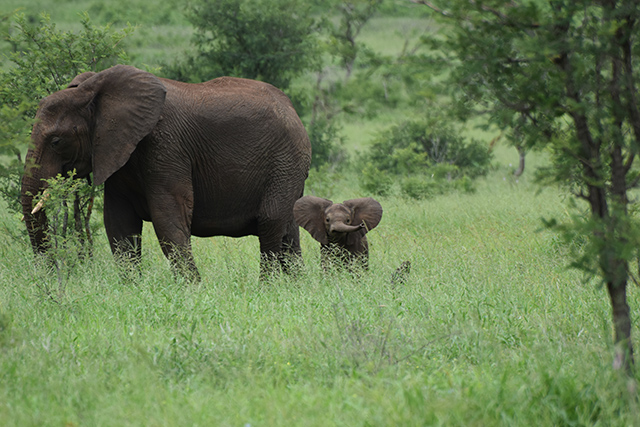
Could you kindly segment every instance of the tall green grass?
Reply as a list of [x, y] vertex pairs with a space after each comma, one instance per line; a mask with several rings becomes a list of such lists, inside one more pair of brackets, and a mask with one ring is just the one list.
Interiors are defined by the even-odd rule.
[[[552, 233], [541, 229], [540, 216], [565, 216], [562, 199], [550, 189], [537, 195], [530, 184], [505, 181], [495, 174], [473, 195], [453, 194], [419, 202], [395, 198], [381, 199], [385, 212], [381, 225], [370, 233], [371, 270], [357, 278], [345, 272], [323, 272], [319, 265], [319, 245], [301, 230], [305, 267], [299, 278], [277, 277], [267, 283], [258, 283], [258, 239], [194, 239], [194, 253], [204, 281], [196, 286], [174, 278], [149, 226], [144, 231], [144, 257], [140, 274], [124, 275], [115, 267], [101, 232], [93, 259], [72, 270], [61, 286], [55, 274], [36, 262], [26, 240], [2, 234], [0, 277], [0, 419], [2, 425], [431, 425], [632, 425], [640, 419], [635, 400], [628, 397], [625, 380], [611, 369], [611, 327], [607, 292], [568, 268], [565, 251]], [[412, 268], [405, 284], [391, 284], [390, 275], [404, 260], [411, 260]], [[23, 225], [3, 210], [1, 225], [16, 235]], [[630, 293], [631, 312], [637, 312], [638, 296], [634, 288]], [[352, 197], [347, 190], [336, 199]]]

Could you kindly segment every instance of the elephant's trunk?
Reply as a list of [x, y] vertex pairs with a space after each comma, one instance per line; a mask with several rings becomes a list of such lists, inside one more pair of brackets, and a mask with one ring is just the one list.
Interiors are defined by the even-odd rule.
[[363, 228], [363, 224], [355, 225], [348, 225], [344, 223], [340, 222], [333, 224], [331, 224], [329, 232], [332, 233], [349, 233], [358, 231], [362, 229]]
[[24, 218], [32, 246], [36, 253], [44, 253], [47, 249], [47, 245], [45, 232], [47, 227], [47, 217], [44, 209], [34, 210], [34, 205], [33, 201], [35, 196], [45, 189], [46, 185], [42, 178], [48, 178], [56, 175], [45, 172], [40, 165], [36, 164], [36, 160], [38, 157], [33, 150], [29, 150], [26, 160], [25, 172], [22, 179], [21, 196], [21, 201]]
[[47, 220], [46, 215], [43, 209], [33, 213], [34, 208], [33, 203], [34, 196], [38, 194], [42, 188], [42, 182], [38, 183], [38, 179], [24, 175], [22, 182], [22, 205], [24, 218], [32, 246], [36, 253], [41, 253], [45, 252], [47, 248], [45, 242], [45, 232], [47, 224]]

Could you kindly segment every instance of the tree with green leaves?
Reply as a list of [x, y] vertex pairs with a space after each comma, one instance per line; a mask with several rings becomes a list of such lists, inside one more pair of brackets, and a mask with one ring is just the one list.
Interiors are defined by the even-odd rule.
[[309, 6], [300, 0], [196, 0], [190, 3], [186, 13], [189, 20], [195, 28], [193, 43], [196, 51], [190, 54], [185, 61], [166, 66], [165, 73], [168, 77], [186, 81], [197, 82], [205, 81], [224, 75], [261, 80], [270, 83], [283, 90], [287, 89], [292, 79], [315, 67], [321, 54], [317, 36], [321, 26], [309, 13]]
[[636, 202], [630, 193], [640, 182], [640, 170], [637, 159], [640, 151], [639, 66], [640, 7], [637, 1], [625, 0], [590, 1], [578, 0], [465, 0], [443, 1], [412, 0], [429, 7], [442, 18], [443, 30], [435, 39], [441, 55], [451, 66], [451, 80], [463, 92], [456, 94], [459, 107], [467, 113], [486, 114], [490, 123], [501, 129], [514, 145], [521, 144], [533, 148], [547, 148], [553, 163], [539, 174], [542, 184], [558, 184], [573, 195], [578, 209], [571, 222], [566, 224], [550, 221], [568, 239], [582, 238], [587, 243], [575, 253], [573, 265], [601, 278], [607, 289], [612, 307], [616, 347], [615, 366], [630, 372], [633, 361], [630, 312], [626, 294], [628, 282], [633, 278], [630, 263], [638, 254], [640, 235]]
[[48, 15], [43, 14], [38, 25], [31, 24], [25, 16], [18, 14], [15, 18], [9, 38], [12, 45], [16, 46], [16, 51], [7, 53], [8, 58], [12, 64], [10, 68], [0, 75], [0, 96], [3, 104], [14, 106], [24, 101], [29, 102], [31, 110], [28, 112], [33, 115], [41, 98], [65, 87], [77, 75], [86, 71], [100, 71], [118, 62], [129, 62], [126, 54], [119, 43], [133, 31], [131, 27], [118, 31], [113, 31], [110, 26], [95, 27], [87, 14], [81, 16], [80, 21], [82, 28], [79, 32], [58, 30]]

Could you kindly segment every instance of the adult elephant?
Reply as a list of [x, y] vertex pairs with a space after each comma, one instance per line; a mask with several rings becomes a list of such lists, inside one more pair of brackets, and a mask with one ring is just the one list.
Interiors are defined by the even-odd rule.
[[118, 65], [101, 72], [80, 74], [66, 88], [43, 99], [40, 103], [32, 133], [32, 145], [28, 151], [22, 187], [22, 205], [31, 242], [36, 253], [46, 251], [47, 245], [45, 237], [46, 213], [33, 205], [33, 197], [46, 188], [44, 180], [76, 169], [79, 179], [92, 173], [95, 186], [104, 183], [104, 225], [114, 255], [138, 260], [141, 253], [140, 237], [143, 221], [151, 221], [163, 251], [175, 267], [195, 279], [199, 278], [191, 250], [190, 237], [222, 235], [236, 237], [257, 234], [260, 244], [262, 274], [268, 271], [271, 260], [278, 259], [284, 263], [285, 253], [300, 254], [299, 231], [293, 217], [293, 204], [302, 194], [310, 166], [311, 148], [307, 134], [289, 99], [281, 91], [266, 83], [246, 79], [223, 77], [199, 84], [190, 84], [164, 79], [130, 66]]

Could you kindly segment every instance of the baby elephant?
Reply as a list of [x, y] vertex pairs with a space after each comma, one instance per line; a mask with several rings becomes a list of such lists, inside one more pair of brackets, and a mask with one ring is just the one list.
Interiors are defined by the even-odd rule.
[[363, 269], [368, 269], [368, 245], [366, 237], [366, 233], [377, 226], [381, 219], [383, 211], [380, 203], [372, 198], [363, 198], [347, 200], [340, 204], [326, 199], [313, 196], [306, 196], [297, 200], [294, 206], [294, 217], [299, 226], [307, 230], [313, 238], [321, 243], [321, 259], [322, 265], [325, 270], [332, 261], [340, 265], [354, 266], [354, 262], [359, 262]]

